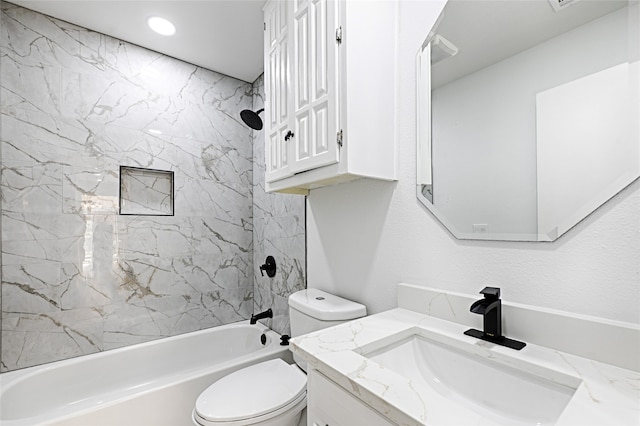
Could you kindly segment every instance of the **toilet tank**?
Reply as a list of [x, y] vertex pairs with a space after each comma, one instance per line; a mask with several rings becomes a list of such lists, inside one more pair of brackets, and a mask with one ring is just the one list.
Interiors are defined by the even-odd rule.
[[366, 316], [366, 306], [325, 292], [317, 289], [306, 289], [297, 292], [290, 295], [289, 300], [290, 325], [292, 338], [294, 337], [339, 324], [361, 317]]
[[[291, 335], [294, 337], [343, 323], [366, 315], [366, 306], [316, 289], [305, 289], [289, 295], [289, 308]], [[296, 354], [293, 354], [294, 361], [305, 371], [307, 371], [307, 366], [305, 361]]]

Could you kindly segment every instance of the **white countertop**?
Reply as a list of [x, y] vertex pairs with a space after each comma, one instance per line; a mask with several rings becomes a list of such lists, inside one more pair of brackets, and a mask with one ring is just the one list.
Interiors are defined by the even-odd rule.
[[497, 357], [528, 365], [529, 370], [550, 380], [556, 380], [552, 375], [569, 376], [577, 385], [577, 389], [566, 408], [557, 420], [557, 425], [640, 425], [640, 373], [530, 343], [524, 349], [517, 351], [464, 335], [464, 331], [470, 327], [399, 308], [291, 339], [291, 348], [294, 353], [303, 357], [311, 367], [319, 371], [394, 422], [401, 425], [450, 424], [498, 424], [495, 419], [486, 418], [473, 411], [445, 398], [424, 398], [429, 392], [426, 386], [396, 373], [361, 355], [363, 348], [375, 347], [377, 342], [400, 333], [410, 334], [416, 328], [444, 336], [447, 340], [473, 346], [473, 354], [488, 358]]

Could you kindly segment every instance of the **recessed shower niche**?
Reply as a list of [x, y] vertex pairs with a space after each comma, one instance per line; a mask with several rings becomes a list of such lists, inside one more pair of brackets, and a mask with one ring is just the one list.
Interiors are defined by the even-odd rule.
[[120, 184], [119, 211], [121, 215], [137, 215], [170, 216], [174, 216], [174, 171], [168, 171], [132, 167], [120, 166]]

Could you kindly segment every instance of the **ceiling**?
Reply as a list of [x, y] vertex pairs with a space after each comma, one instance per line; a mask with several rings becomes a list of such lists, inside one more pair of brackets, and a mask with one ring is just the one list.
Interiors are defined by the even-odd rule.
[[[263, 72], [263, 8], [265, 0], [164, 0], [159, 1], [145, 0], [86, 0], [82, 1], [42, 0], [11, 0], [11, 2], [54, 17], [176, 58], [251, 83], [255, 81]], [[159, 36], [147, 27], [146, 21], [149, 16], [160, 16], [172, 21], [177, 28], [174, 36]]]
[[459, 49], [457, 54], [439, 62], [433, 68], [432, 87], [436, 88], [495, 63], [621, 8], [628, 6], [628, 0], [575, 1], [558, 12], [545, 0], [521, 1], [474, 0], [470, 1], [454, 1], [447, 4], [434, 32], [443, 36]]

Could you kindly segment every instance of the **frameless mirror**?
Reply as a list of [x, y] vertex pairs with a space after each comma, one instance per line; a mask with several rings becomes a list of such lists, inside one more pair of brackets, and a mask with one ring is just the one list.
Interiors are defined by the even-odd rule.
[[638, 27], [640, 8], [638, 0], [522, 0], [516, 1], [450, 0], [417, 55], [418, 98], [417, 198], [459, 239], [530, 241], [553, 241], [572, 227], [640, 176], [640, 34]]

